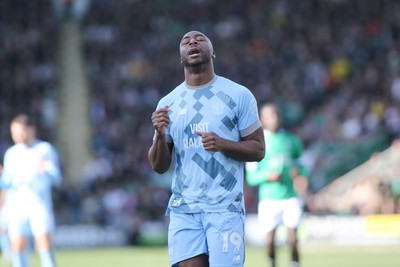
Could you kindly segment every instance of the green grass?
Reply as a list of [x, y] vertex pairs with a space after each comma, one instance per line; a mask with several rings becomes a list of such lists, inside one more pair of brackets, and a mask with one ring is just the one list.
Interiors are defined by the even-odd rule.
[[[352, 246], [320, 246], [302, 245], [302, 267], [400, 267], [400, 246], [360, 246], [356, 247]], [[165, 247], [128, 247], [124, 248], [108, 248], [92, 249], [70, 250], [58, 250], [56, 256], [59, 267], [131, 267], [137, 266], [152, 267], [158, 267], [169, 266], [167, 251]], [[263, 249], [259, 247], [252, 247], [248, 246], [246, 252], [246, 262], [245, 267], [259, 267], [268, 266]], [[285, 248], [278, 249], [278, 267], [289, 267], [289, 251]], [[36, 254], [33, 254], [31, 267], [40, 267], [40, 263]], [[7, 266], [3, 261], [1, 266]]]

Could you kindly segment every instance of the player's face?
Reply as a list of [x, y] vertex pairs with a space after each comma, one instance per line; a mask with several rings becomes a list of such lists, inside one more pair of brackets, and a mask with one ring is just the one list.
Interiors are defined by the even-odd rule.
[[14, 122], [14, 123], [11, 124], [10, 128], [12, 140], [17, 144], [23, 143], [28, 144], [32, 139], [32, 137], [34, 133], [34, 129], [31, 127], [24, 125], [23, 124]]
[[263, 125], [263, 127], [273, 132], [274, 132], [279, 129], [280, 124], [280, 120], [279, 115], [275, 108], [271, 107], [264, 107], [261, 111], [260, 115], [260, 119]]
[[209, 62], [215, 57], [215, 53], [213, 49], [212, 45], [210, 41], [205, 35], [201, 33], [196, 31], [192, 31], [184, 35], [181, 41], [180, 45], [180, 49], [181, 61], [184, 66], [194, 66]]

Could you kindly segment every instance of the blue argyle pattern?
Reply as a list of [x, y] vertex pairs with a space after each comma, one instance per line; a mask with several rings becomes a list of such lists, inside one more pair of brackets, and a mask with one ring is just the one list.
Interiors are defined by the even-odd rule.
[[243, 183], [244, 163], [233, 159], [221, 152], [211, 152], [205, 150], [198, 132], [213, 132], [223, 138], [235, 141], [240, 141], [242, 136], [252, 133], [261, 126], [258, 116], [258, 109], [254, 96], [247, 88], [221, 76], [216, 76], [211, 82], [201, 87], [190, 87], [184, 82], [178, 86], [160, 101], [157, 108], [168, 105], [170, 109], [170, 124], [167, 130], [167, 141], [174, 144], [174, 175], [171, 187], [172, 194], [167, 208], [176, 212], [189, 213], [235, 211], [244, 212], [243, 191]]

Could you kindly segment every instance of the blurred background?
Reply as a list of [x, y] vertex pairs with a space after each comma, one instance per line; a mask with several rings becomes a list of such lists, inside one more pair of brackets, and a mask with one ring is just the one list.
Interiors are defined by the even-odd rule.
[[[400, 243], [400, 136], [400, 2], [387, 0], [281, 0], [272, 1], [152, 0], [43, 0], [27, 1], [1, 0], [0, 6], [0, 156], [12, 144], [9, 131], [9, 120], [19, 112], [30, 112], [37, 119], [40, 138], [52, 142], [58, 150], [65, 178], [63, 186], [53, 191], [58, 229], [55, 238], [56, 246], [64, 247], [165, 244], [167, 221], [164, 212], [169, 196], [170, 174], [157, 175], [151, 171], [147, 157], [154, 130], [150, 118], [159, 99], [184, 80], [177, 46], [183, 34], [194, 29], [204, 32], [213, 42], [217, 57], [215, 64], [216, 72], [248, 87], [260, 102], [275, 101], [283, 109], [285, 127], [300, 136], [304, 143], [305, 151], [301, 161], [309, 170], [309, 188], [300, 192], [305, 204], [306, 217], [301, 231], [303, 241], [350, 242], [364, 244], [369, 242]], [[257, 190], [246, 186], [246, 202], [248, 214], [248, 243], [260, 244], [255, 217], [257, 206]]]

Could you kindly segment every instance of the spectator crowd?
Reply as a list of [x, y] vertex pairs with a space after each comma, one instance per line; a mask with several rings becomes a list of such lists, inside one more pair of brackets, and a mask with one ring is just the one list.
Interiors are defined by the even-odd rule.
[[[169, 178], [154, 176], [147, 160], [147, 153], [154, 132], [150, 118], [158, 100], [183, 80], [177, 43], [184, 32], [193, 29], [201, 30], [211, 37], [217, 55], [216, 72], [250, 88], [259, 102], [274, 101], [282, 107], [286, 127], [300, 135], [305, 144], [303, 163], [310, 169], [310, 194], [316, 192], [341, 173], [330, 173], [325, 170], [340, 161], [341, 156], [357, 149], [365, 144], [377, 144], [346, 162], [343, 171], [355, 166], [378, 150], [382, 150], [398, 137], [400, 129], [400, 3], [388, 0], [337, 0], [229, 1], [193, 0], [187, 1], [91, 0], [86, 14], [79, 17], [84, 43], [83, 53], [91, 95], [90, 111], [93, 159], [88, 165], [79, 185], [67, 185], [54, 193], [59, 224], [84, 222], [123, 227], [131, 231], [133, 236], [142, 222], [149, 220], [163, 220], [165, 207], [169, 194], [169, 187], [157, 180]], [[17, 2], [10, 0], [2, 0], [0, 4], [0, 80], [0, 155], [11, 143], [8, 128], [9, 119], [18, 111], [28, 111], [38, 118], [40, 137], [54, 142], [57, 123], [57, 56], [59, 29], [64, 19], [54, 11], [51, 1], [42, 0]], [[253, 192], [248, 188], [248, 211], [254, 210]], [[77, 0], [67, 1], [59, 0], [63, 4], [70, 4]], [[393, 199], [393, 194], [384, 193]]]

